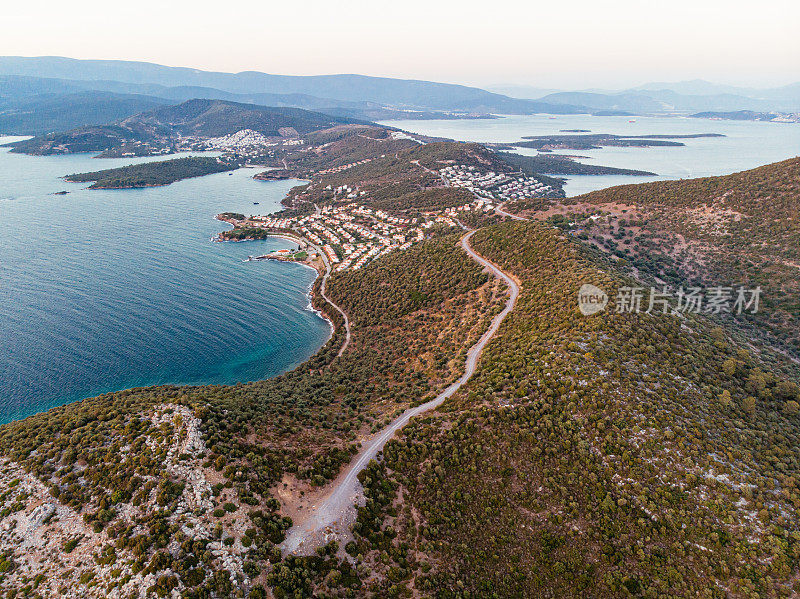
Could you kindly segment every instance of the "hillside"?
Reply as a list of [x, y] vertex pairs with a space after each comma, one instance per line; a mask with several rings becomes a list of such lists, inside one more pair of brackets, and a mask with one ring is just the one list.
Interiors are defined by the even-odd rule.
[[[184, 597], [232, 596], [236, 587], [249, 589], [266, 584], [267, 573], [283, 561], [277, 546], [295, 513], [310, 506], [304, 498], [336, 475], [362, 436], [374, 431], [410, 402], [433, 395], [457, 375], [462, 348], [475, 341], [496, 309], [495, 286], [456, 246], [457, 235], [429, 241], [404, 253], [393, 254], [363, 270], [338, 274], [331, 282], [330, 295], [349, 314], [352, 336], [347, 352], [336, 358], [344, 337], [340, 316], [323, 302], [316, 305], [329, 312], [338, 326], [332, 340], [315, 356], [292, 372], [261, 382], [232, 386], [145, 388], [100, 396], [0, 427], [2, 526], [18, 521], [16, 532], [0, 533], [0, 552], [4, 564], [0, 590], [19, 588], [36, 577], [37, 592], [52, 597], [59, 588], [69, 588], [82, 597], [129, 596], [135, 590], [149, 597], [177, 586]], [[48, 555], [44, 567], [30, 558]], [[265, 597], [257, 589], [249, 597]]]
[[100, 125], [117, 121], [167, 103], [167, 100], [150, 96], [127, 94], [117, 94], [105, 92], [86, 91], [66, 94], [39, 94], [16, 99], [0, 99], [0, 134], [15, 135], [39, 135], [93, 125]]
[[[457, 375], [465, 352], [499, 308], [500, 289], [453, 245], [458, 236], [446, 236], [330, 279], [330, 295], [350, 316], [354, 340], [344, 356], [334, 357], [342, 339], [341, 329], [319, 354], [291, 373], [267, 381], [234, 386], [140, 388], [81, 402], [0, 427], [0, 450], [9, 459], [0, 468], [5, 488], [3, 518], [17, 522], [17, 536], [0, 537], [7, 572], [0, 582], [4, 589], [34, 578], [42, 595], [69, 588], [83, 596], [128, 596], [132, 590], [161, 595], [174, 588], [184, 597], [264, 595], [268, 586], [276, 597], [528, 596], [593, 597], [788, 596], [795, 590], [800, 550], [798, 475], [800, 436], [798, 370], [775, 368], [701, 316], [604, 313], [586, 318], [577, 311], [578, 287], [589, 280], [610, 293], [631, 282], [600, 256], [549, 226], [511, 222], [478, 230], [473, 246], [521, 282], [521, 296], [466, 387], [432, 415], [414, 420], [361, 475], [366, 497], [347, 545], [330, 544], [311, 557], [282, 556], [278, 546], [295, 515], [308, 511], [356, 448], [359, 437], [384, 425], [405, 406], [429, 398]], [[49, 555], [45, 569], [27, 560], [30, 555]]]
[[121, 121], [122, 126], [136, 128], [144, 126], [156, 128], [167, 127], [183, 136], [216, 137], [231, 134], [243, 129], [250, 129], [271, 137], [295, 135], [303, 135], [313, 131], [329, 128], [337, 125], [357, 122], [352, 119], [333, 117], [321, 113], [290, 107], [267, 107], [220, 100], [193, 99], [174, 106], [159, 108]]
[[361, 122], [355, 119], [329, 116], [321, 113], [294, 108], [280, 107], [267, 107], [220, 100], [194, 99], [172, 106], [161, 107], [125, 118], [112, 125], [81, 127], [67, 132], [50, 134], [11, 144], [15, 153], [44, 154], [103, 151], [129, 144], [144, 144], [154, 153], [162, 153], [163, 149], [172, 150], [185, 138], [208, 138], [232, 134], [244, 129], [250, 129], [270, 137], [295, 137], [309, 132], [343, 124]]
[[478, 231], [473, 246], [519, 279], [524, 292], [467, 389], [431, 417], [415, 421], [385, 450], [384, 461], [363, 473], [367, 500], [356, 525], [356, 542], [346, 550], [378, 575], [370, 590], [377, 595], [408, 592], [424, 596], [569, 597], [747, 597], [788, 596], [796, 593], [800, 535], [798, 528], [798, 385], [764, 366], [746, 344], [738, 343], [700, 317], [685, 319], [664, 315], [602, 313], [588, 318], [576, 311], [577, 289], [588, 280], [613, 294], [626, 280], [561, 235], [542, 225], [510, 223]]
[[735, 324], [757, 335], [767, 331], [774, 342], [796, 354], [800, 349], [800, 210], [800, 159], [796, 158], [746, 171], [725, 176], [620, 186], [598, 191], [557, 204], [540, 202], [532, 214], [540, 218], [571, 215], [565, 227], [622, 260], [635, 272], [655, 278], [675, 287], [690, 285], [762, 288], [761, 309], [758, 314], [737, 317]]
[[[518, 166], [480, 144], [438, 141], [421, 144], [408, 136], [376, 127], [340, 127], [307, 135], [308, 149], [285, 148], [263, 161], [267, 165], [280, 168], [281, 175], [310, 180], [309, 184], [294, 189], [282, 203], [295, 210], [309, 210], [314, 204], [323, 205], [347, 200], [335, 190], [349, 189], [358, 194], [358, 201], [366, 206], [412, 217], [421, 212], [473, 204], [477, 197], [461, 183], [449, 181], [441, 170], [450, 167], [471, 169], [471, 177], [498, 178], [497, 184], [486, 183], [479, 195], [486, 201], [503, 201], [512, 191], [507, 186], [521, 187], [540, 185], [535, 195], [563, 196], [563, 181], [533, 173], [523, 173]], [[273, 178], [276, 170], [260, 174], [256, 178]]]

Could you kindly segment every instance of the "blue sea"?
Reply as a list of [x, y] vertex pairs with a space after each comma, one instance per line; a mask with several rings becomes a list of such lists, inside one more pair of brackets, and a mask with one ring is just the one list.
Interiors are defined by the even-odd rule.
[[[95, 159], [88, 155], [37, 157], [13, 154], [0, 147], [0, 423], [18, 419], [53, 406], [110, 391], [138, 386], [169, 383], [232, 383], [262, 379], [289, 370], [311, 356], [330, 337], [330, 324], [310, 309], [308, 294], [315, 272], [301, 265], [268, 261], [242, 262], [248, 256], [292, 245], [281, 239], [238, 243], [212, 243], [211, 238], [229, 226], [213, 219], [218, 212], [266, 213], [279, 209], [279, 202], [297, 181], [264, 182], [252, 180], [252, 168], [177, 182], [169, 186], [134, 190], [87, 190], [88, 184], [63, 182], [63, 175], [119, 166], [147, 159]], [[52, 195], [64, 189], [68, 195]]]
[[[148, 159], [95, 159], [88, 155], [37, 157], [12, 154], [0, 147], [0, 423], [103, 392], [159, 383], [235, 383], [278, 375], [308, 359], [330, 336], [330, 325], [309, 309], [308, 291], [316, 273], [298, 264], [242, 261], [248, 256], [290, 245], [281, 239], [239, 243], [211, 243], [210, 238], [228, 226], [212, 218], [219, 211], [265, 214], [278, 209], [280, 200], [297, 181], [263, 182], [252, 180], [253, 170], [243, 169], [141, 190], [87, 190], [87, 184], [63, 182], [63, 175], [119, 166]], [[800, 125], [676, 118], [561, 116], [512, 116], [496, 120], [388, 122], [410, 131], [462, 140], [512, 142], [526, 135], [554, 134], [563, 129], [587, 129], [594, 133], [641, 134], [722, 133], [724, 138], [686, 139], [684, 148], [614, 148], [560, 153], [586, 155], [585, 162], [653, 171], [656, 177], [598, 176], [567, 177], [566, 192], [572, 195], [623, 183], [725, 174], [800, 155]], [[68, 195], [51, 195], [63, 189]]]

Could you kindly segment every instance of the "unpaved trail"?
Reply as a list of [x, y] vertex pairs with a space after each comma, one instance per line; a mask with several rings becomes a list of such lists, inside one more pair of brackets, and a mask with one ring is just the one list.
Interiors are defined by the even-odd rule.
[[357, 476], [381, 450], [388, 441], [415, 416], [436, 408], [463, 386], [474, 373], [483, 350], [505, 318], [515, 307], [519, 293], [519, 286], [512, 278], [473, 250], [468, 241], [475, 231], [470, 231], [461, 238], [461, 246], [471, 258], [488, 269], [508, 285], [509, 295], [503, 310], [494, 317], [488, 329], [468, 351], [463, 375], [432, 400], [408, 410], [363, 444], [359, 452], [332, 484], [328, 493], [301, 521], [296, 522], [288, 532], [282, 546], [283, 552], [287, 554], [310, 554], [333, 538], [346, 538], [355, 519], [357, 502], [363, 497], [363, 490]]
[[503, 216], [510, 218], [514, 220], [523, 221], [528, 221], [531, 219], [514, 214], [508, 212], [504, 210], [505, 202], [504, 202], [499, 205], [495, 207], [495, 212]]

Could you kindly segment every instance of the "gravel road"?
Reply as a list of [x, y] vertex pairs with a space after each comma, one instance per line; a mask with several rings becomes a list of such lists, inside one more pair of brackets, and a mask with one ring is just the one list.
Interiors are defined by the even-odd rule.
[[374, 436], [362, 444], [360, 451], [331, 485], [329, 493], [289, 530], [282, 547], [285, 554], [311, 554], [317, 548], [335, 538], [340, 539], [347, 537], [356, 516], [356, 505], [363, 500], [363, 490], [357, 476], [381, 450], [388, 441], [414, 417], [436, 408], [463, 386], [474, 373], [483, 350], [498, 329], [503, 320], [514, 309], [519, 293], [519, 287], [513, 279], [493, 264], [475, 252], [468, 241], [475, 231], [469, 231], [460, 241], [461, 246], [474, 260], [488, 269], [508, 285], [509, 295], [503, 310], [495, 316], [489, 328], [468, 351], [463, 375], [432, 400], [406, 411]]

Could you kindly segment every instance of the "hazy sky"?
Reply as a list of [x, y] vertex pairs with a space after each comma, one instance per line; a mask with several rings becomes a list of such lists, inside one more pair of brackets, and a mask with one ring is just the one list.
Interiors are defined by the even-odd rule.
[[408, 0], [404, 2], [288, 0], [191, 1], [177, 0], [76, 0], [57, 2], [50, 0], [0, 1], [0, 55], [56, 55], [80, 58], [129, 59], [223, 71], [256, 70], [284, 74], [358, 73], [465, 83], [478, 85], [513, 84], [560, 88], [621, 87], [647, 82], [703, 78], [722, 83], [767, 86], [800, 81], [800, 3], [796, 0], [763, 0], [756, 3], [737, 0], [620, 0], [474, 1]]

